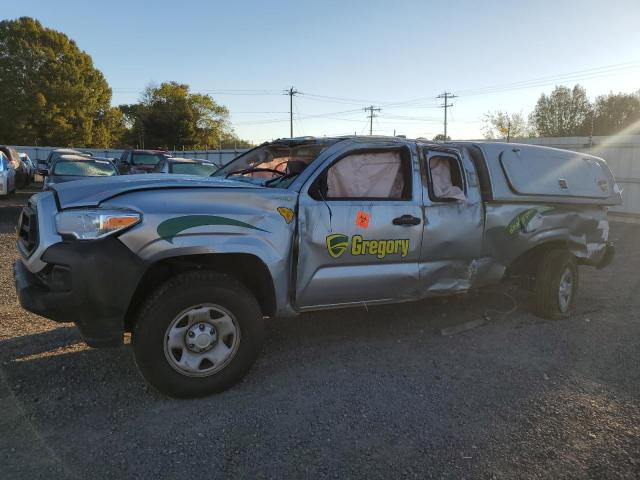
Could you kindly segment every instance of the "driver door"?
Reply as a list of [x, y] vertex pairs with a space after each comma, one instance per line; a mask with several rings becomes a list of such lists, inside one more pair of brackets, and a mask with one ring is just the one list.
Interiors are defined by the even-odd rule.
[[419, 286], [418, 274], [423, 225], [422, 191], [420, 184], [416, 154], [407, 146], [373, 142], [365, 147], [350, 147], [329, 157], [316, 175], [310, 179], [301, 192], [298, 217], [298, 251], [295, 300], [297, 307], [303, 310], [368, 303], [382, 303], [417, 297]]

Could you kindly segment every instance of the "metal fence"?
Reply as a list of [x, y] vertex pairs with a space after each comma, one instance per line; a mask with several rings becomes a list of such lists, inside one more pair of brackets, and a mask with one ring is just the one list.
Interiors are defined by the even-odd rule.
[[[559, 148], [591, 154], [604, 158], [612, 170], [617, 181], [624, 189], [624, 204], [611, 210], [617, 214], [640, 219], [640, 135], [619, 135], [608, 137], [573, 137], [551, 138], [523, 138], [511, 139], [512, 143], [523, 143], [540, 145]], [[206, 159], [220, 165], [227, 163], [245, 150], [241, 149], [228, 149], [224, 150], [208, 150], [172, 151], [172, 155], [177, 157]], [[56, 147], [15, 146], [18, 151], [28, 153], [31, 158], [44, 160], [50, 151]], [[105, 149], [89, 149], [81, 148], [80, 150], [90, 152], [94, 155], [112, 158], [119, 158], [123, 150]]]

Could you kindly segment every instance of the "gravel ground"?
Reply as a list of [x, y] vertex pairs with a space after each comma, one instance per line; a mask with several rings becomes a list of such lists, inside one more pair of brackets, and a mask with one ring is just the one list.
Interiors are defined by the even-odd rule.
[[[18, 208], [0, 202], [0, 465], [0, 478], [259, 478], [432, 478], [640, 478], [640, 324], [638, 226], [614, 224], [611, 232], [619, 251], [614, 263], [605, 271], [583, 268], [577, 315], [562, 321], [543, 321], [528, 313], [525, 297], [501, 285], [478, 294], [400, 305], [309, 314], [295, 320], [269, 320], [269, 338], [260, 359], [244, 382], [222, 394], [203, 399], [182, 401], [165, 398], [144, 386], [135, 369], [130, 347], [95, 351], [83, 345], [75, 329], [24, 312], [15, 301], [10, 262], [16, 255], [12, 230]], [[441, 336], [440, 330], [484, 317], [490, 317], [486, 325], [451, 336]], [[16, 205], [26, 201], [24, 194], [11, 201]]]

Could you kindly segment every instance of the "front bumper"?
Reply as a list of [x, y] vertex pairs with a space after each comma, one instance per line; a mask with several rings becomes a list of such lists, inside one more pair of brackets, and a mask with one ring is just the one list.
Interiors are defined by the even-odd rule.
[[20, 259], [13, 264], [16, 289], [21, 304], [26, 310], [58, 322], [72, 322], [76, 324], [85, 342], [93, 347], [115, 346], [122, 343], [125, 317], [134, 292], [146, 268], [146, 264], [114, 237], [94, 241], [65, 241], [54, 244], [44, 251], [42, 260], [47, 266], [36, 274], [29, 271]]

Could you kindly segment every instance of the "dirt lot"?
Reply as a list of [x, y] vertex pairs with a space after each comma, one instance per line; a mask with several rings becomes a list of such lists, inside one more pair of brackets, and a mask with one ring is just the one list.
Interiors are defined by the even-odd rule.
[[[82, 345], [74, 327], [51, 322], [20, 310], [14, 291], [10, 264], [16, 255], [12, 228], [25, 194], [0, 204], [0, 478], [29, 478], [345, 478], [428, 478], [640, 478], [640, 294], [638, 226], [614, 224], [611, 235], [619, 246], [616, 261], [605, 271], [583, 268], [577, 315], [565, 321], [544, 321], [527, 313], [526, 298], [502, 286], [474, 295], [409, 304], [306, 315], [296, 320], [271, 320], [263, 354], [245, 381], [226, 393], [198, 400], [182, 401], [167, 399], [144, 386], [134, 367], [131, 349], [94, 350]], [[484, 317], [490, 318], [486, 325], [451, 336], [441, 336], [441, 329]]]

